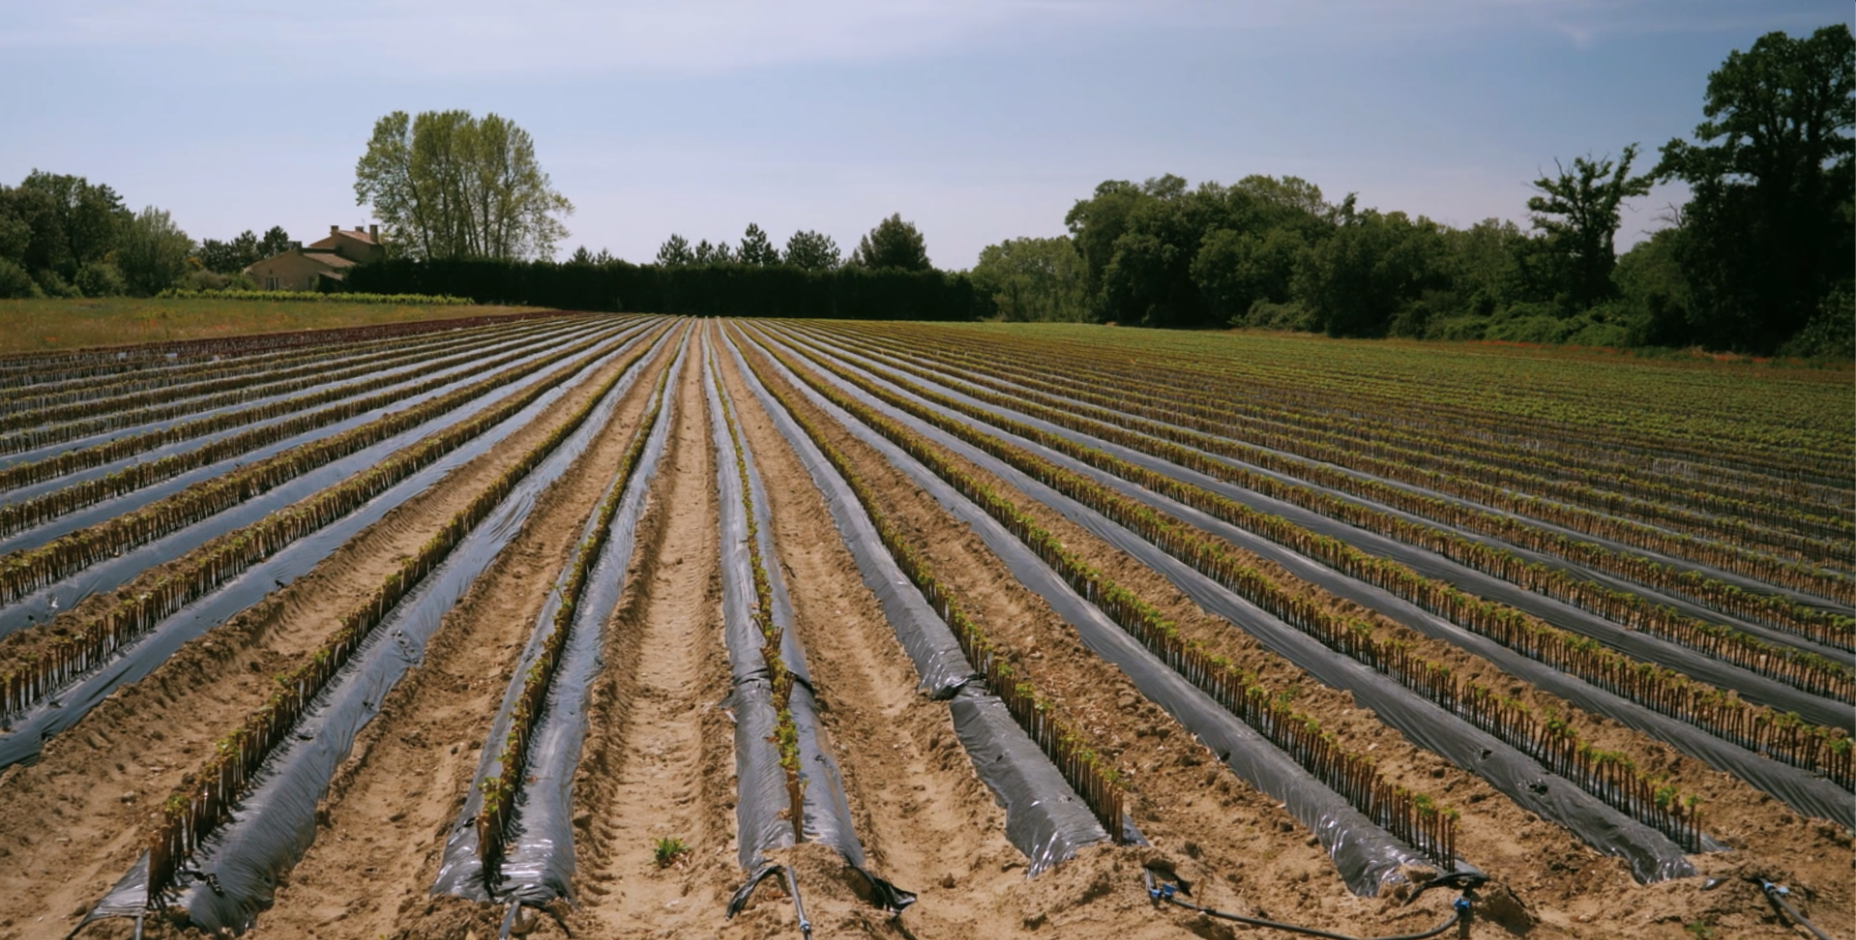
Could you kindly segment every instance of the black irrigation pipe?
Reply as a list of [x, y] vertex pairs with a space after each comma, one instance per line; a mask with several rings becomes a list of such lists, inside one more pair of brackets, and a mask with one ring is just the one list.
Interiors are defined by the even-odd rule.
[[[1169, 880], [1160, 883], [1151, 868], [1144, 868], [1143, 873], [1145, 887], [1150, 899], [1156, 907], [1164, 903], [1210, 917], [1250, 926], [1333, 940], [1361, 940], [1350, 936], [1313, 928], [1240, 915], [1203, 906], [1182, 900], [1179, 895], [1189, 893], [1182, 883]], [[1426, 931], [1373, 938], [1369, 940], [1425, 940], [1442, 934], [1460, 922], [1466, 923], [1471, 915], [1472, 907], [1467, 888], [1452, 904], [1452, 912], [1441, 924]]]
[[[1808, 722], [1833, 728], [1852, 726], [1850, 707], [1727, 663], [1659, 637], [1625, 629], [1597, 615], [1533, 592], [1424, 550], [1207, 476], [1153, 455], [940, 388], [932, 390], [988, 414], [1020, 423], [1281, 517], [1315, 533], [1345, 542], [1364, 552], [1400, 563], [1428, 577], [1450, 583], [1485, 599], [1500, 602], [1560, 628], [1585, 636], [1641, 661], [1653, 663], [1738, 694], [1745, 700], [1802, 716]], [[899, 395], [919, 402], [919, 396], [896, 386], [895, 381], [854, 364], [849, 367]], [[1207, 454], [1218, 462], [1236, 465], [1234, 461]], [[1322, 487], [1297, 483], [1317, 492], [1329, 492]], [[828, 354], [841, 363], [843, 354]]]
[[[736, 433], [728, 393], [718, 373], [708, 330], [703, 335], [703, 379], [717, 461], [724, 597], [723, 610], [734, 688], [729, 700], [737, 721], [736, 743], [741, 795], [737, 808], [741, 862], [750, 877], [731, 899], [726, 913], [732, 917], [773, 867], [764, 853], [803, 840], [832, 848], [869, 888], [873, 904], [895, 916], [915, 902], [916, 896], [872, 874], [855, 830], [838, 765], [821, 735], [813, 687], [773, 539], [768, 500], [745, 435]], [[786, 749], [768, 746], [773, 737], [790, 725], [795, 766], [785, 767]], [[772, 628], [779, 631], [779, 648], [769, 651], [759, 617], [768, 610]], [[787, 672], [785, 703], [777, 702], [775, 682], [779, 668]], [[798, 812], [798, 818], [779, 819], [781, 808]], [[789, 773], [797, 776], [797, 794], [789, 789]], [[767, 725], [759, 740], [744, 740], [744, 736], [758, 732]], [[744, 745], [765, 755], [742, 755]], [[777, 654], [782, 664], [769, 663], [767, 653]]]
[[[1428, 637], [1447, 642], [1484, 659], [1505, 672], [1592, 714], [1602, 715], [1666, 743], [1716, 769], [1726, 771], [1806, 814], [1834, 821], [1846, 828], [1856, 828], [1856, 809], [1845, 790], [1819, 775], [1776, 761], [1675, 718], [1660, 713], [1559, 670], [1455, 624], [1381, 588], [1347, 576], [1276, 543], [1091, 466], [1076, 465], [1075, 469], [1118, 491], [1185, 520], [1252, 553], [1279, 564], [1299, 578], [1340, 597], [1380, 613]], [[1178, 478], [1205, 487], [1211, 479], [1187, 471]], [[1063, 456], [1046, 452], [1053, 461]]]
[[600, 397], [557, 429], [566, 434], [543, 442], [553, 446], [528, 454], [531, 469], [507, 483], [505, 493], [401, 599], [379, 615], [379, 623], [367, 631], [347, 661], [308, 702], [289, 733], [262, 759], [247, 788], [230, 808], [230, 816], [195, 845], [180, 875], [190, 880], [173, 886], [151, 885], [146, 855], [109, 893], [85, 921], [125, 909], [140, 895], [150, 910], [164, 909], [204, 932], [246, 932], [270, 903], [279, 877], [295, 865], [315, 839], [318, 804], [361, 729], [376, 715], [383, 700], [408, 670], [423, 660], [425, 647], [446, 614], [464, 597], [473, 583], [520, 534], [540, 496], [569, 470], [594, 439], [613, 421], [626, 379], [637, 376], [636, 369], [614, 378]]
[[[774, 368], [785, 380], [857, 438], [877, 451], [977, 535], [1025, 587], [1038, 595], [1076, 631], [1081, 644], [1126, 674], [1143, 696], [1161, 706], [1247, 784], [1285, 803], [1285, 808], [1319, 839], [1350, 891], [1365, 897], [1408, 881], [1407, 872], [1435, 868], [1419, 851], [1397, 840], [1328, 787], [1188, 679], [1167, 666], [1080, 594], [998, 521], [896, 445], [837, 406], [774, 359]], [[1457, 872], [1467, 877], [1481, 875], [1459, 858]]]
[[[622, 594], [648, 492], [674, 421], [675, 384], [687, 355], [687, 330], [671, 363], [659, 370], [659, 385], [646, 409], [645, 424], [634, 430], [639, 446], [635, 463], [621, 469], [583, 524], [575, 555], [568, 560], [545, 599], [489, 730], [471, 785], [447, 839], [432, 891], [482, 902], [507, 901], [513, 910], [525, 904], [540, 906], [558, 897], [572, 898], [573, 859], [572, 780], [587, 727], [586, 700], [599, 671], [604, 629]], [[519, 718], [518, 707], [531, 673], [553, 643], [558, 646], [558, 663], [548, 672], [546, 706], [536, 715], [518, 771], [525, 779], [506, 830], [512, 837], [495, 847], [496, 864], [487, 864], [477, 821], [492, 779], [506, 774], [504, 746]], [[577, 579], [573, 570], [587, 559], [588, 545], [596, 546], [591, 563]]]
[[1781, 910], [1795, 922], [1806, 929], [1818, 940], [1833, 940], [1830, 936], [1816, 926], [1802, 915], [1787, 899], [1791, 893], [1788, 887], [1757, 878], [1751, 880], [1758, 884], [1762, 892], [1775, 907]]
[[35, 761], [45, 742], [70, 728], [122, 686], [139, 681], [187, 642], [232, 618], [276, 588], [284, 587], [308, 572], [361, 531], [409, 499], [444, 479], [451, 471], [481, 456], [582, 384], [600, 368], [630, 348], [628, 344], [598, 356], [565, 381], [547, 391], [475, 439], [385, 491], [349, 515], [287, 547], [163, 620], [148, 632], [28, 709], [0, 723], [0, 768]]
[[[131, 546], [116, 545], [116, 555], [100, 555], [80, 560], [37, 587], [0, 607], [0, 637], [48, 620], [63, 610], [73, 609], [88, 596], [120, 586], [147, 567], [181, 555], [219, 535], [255, 520], [365, 469], [401, 445], [465, 421], [550, 375], [541, 370], [564, 357], [539, 352], [502, 373], [515, 379], [494, 385], [413, 427], [290, 477], [228, 506], [149, 537]], [[102, 525], [195, 486], [212, 483], [226, 471], [207, 468], [153, 488], [114, 499], [80, 515], [92, 525]], [[494, 383], [495, 377], [462, 380], [408, 400], [408, 408], [474, 384]], [[330, 434], [312, 434], [307, 442], [294, 438], [268, 450], [285, 451], [329, 438]], [[335, 429], [342, 433], [386, 415], [369, 411]], [[636, 337], [620, 333], [601, 341], [624, 346]], [[10, 552], [0, 563], [16, 562], [17, 555]], [[611, 350], [588, 357], [611, 356]], [[404, 415], [408, 409], [396, 409], [395, 414]]]
[[[1113, 521], [990, 454], [947, 433], [899, 412], [889, 415], [935, 443], [982, 467], [1163, 576], [1200, 606], [1256, 638], [1262, 645], [1328, 686], [1350, 692], [1357, 706], [1371, 711], [1417, 746], [1444, 757], [1460, 768], [1482, 778], [1522, 808], [1564, 827], [1593, 848], [1625, 860], [1637, 880], [1645, 883], [1692, 875], [1695, 870], [1672, 839], [1584, 791], [1574, 782], [1551, 772], [1525, 753], [1372, 668], [1330, 651], [1326, 646], [1242, 598], [1218, 582]], [[1699, 848], [1718, 851], [1726, 847], [1703, 837]], [[1000, 433], [1001, 437], [1023, 448], [1027, 444]], [[1036, 455], [1053, 460], [1048, 451]]]
[[[1401, 510], [1364, 497], [1346, 496], [1354, 502], [1497, 549], [1577, 578], [1593, 581], [1608, 589], [1635, 594], [1693, 618], [1723, 625], [1757, 636], [1766, 642], [1786, 645], [1849, 665], [1856, 665], [1856, 651], [1818, 642], [1791, 630], [1727, 612], [1686, 594], [1649, 585], [1541, 551], [1519, 547], [1501, 539]], [[1489, 509], [1473, 501], [1274, 449], [1243, 440], [1179, 425], [1161, 419], [1082, 402], [1067, 396], [1028, 388], [998, 376], [967, 370], [886, 350], [867, 354], [909, 363], [905, 368], [929, 373], [929, 383], [941, 383], [944, 389], [965, 395], [965, 389], [947, 382], [963, 383], [991, 394], [1014, 394], [1063, 404], [1112, 413], [1127, 420], [1116, 425], [1128, 433], [1143, 433], [1126, 422], [1145, 423], [1190, 434], [1200, 434], [1293, 459], [1389, 487], [1481, 511]], [[1670, 568], [1689, 570], [1753, 593], [1773, 594], [1821, 610], [1848, 614], [1848, 608], [1796, 589], [1771, 584], [1746, 576], [1573, 530], [1544, 521], [1529, 519], [1527, 524], [1547, 531], [1597, 545], [1616, 553], [1636, 555]], [[1297, 485], [1312, 485], [1293, 476], [1224, 458], [1226, 462]], [[833, 347], [869, 348], [830, 332]]]
[[[897, 565], [850, 485], [750, 367], [731, 336], [725, 342], [742, 378], [813, 479], [865, 583], [877, 599], [902, 646], [917, 668], [922, 690], [933, 700], [946, 702], [955, 732], [970, 756], [976, 772], [1006, 813], [1006, 836], [1028, 859], [1027, 878], [1070, 858], [1083, 846], [1113, 840], [1059, 770], [1016, 722], [1001, 699], [989, 690], [948, 626]], [[1123, 816], [1121, 841], [1144, 843], [1131, 821]]]

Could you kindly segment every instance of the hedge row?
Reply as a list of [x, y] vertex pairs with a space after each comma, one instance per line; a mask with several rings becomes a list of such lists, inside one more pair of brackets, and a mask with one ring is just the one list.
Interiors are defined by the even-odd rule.
[[828, 271], [809, 271], [791, 267], [729, 264], [665, 267], [614, 262], [600, 265], [543, 262], [390, 260], [354, 267], [347, 279], [348, 290], [384, 294], [441, 292], [471, 297], [479, 303], [506, 303], [576, 310], [630, 311], [707, 316], [797, 317], [845, 319], [972, 320], [987, 312], [986, 298], [964, 274], [935, 271], [917, 272], [846, 267]]

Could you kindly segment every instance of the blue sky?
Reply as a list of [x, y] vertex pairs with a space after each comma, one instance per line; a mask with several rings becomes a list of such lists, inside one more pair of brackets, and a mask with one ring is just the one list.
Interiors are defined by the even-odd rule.
[[[576, 206], [569, 242], [647, 261], [668, 233], [733, 241], [754, 221], [782, 242], [796, 228], [818, 228], [848, 248], [880, 218], [896, 211], [919, 225], [938, 266], [969, 267], [982, 246], [1012, 236], [1061, 234], [1065, 211], [1104, 179], [1139, 179], [1164, 173], [1229, 182], [1251, 173], [1304, 176], [1330, 195], [1464, 225], [1492, 215], [1524, 221], [1528, 183], [1555, 160], [1641, 142], [1650, 165], [1658, 146], [1697, 124], [1709, 70], [1768, 30], [1802, 32], [1852, 17], [1850, 0], [1000, 0], [686, 0], [676, 3], [437, 0], [342, 0], [257, 6], [245, 0], [0, 0], [0, 181], [16, 182], [35, 167], [110, 183], [134, 206], [163, 206], [196, 239], [282, 224], [299, 239], [367, 220], [352, 193], [353, 169], [377, 118], [390, 111], [456, 108], [503, 114], [532, 132], [542, 165]], [[1659, 189], [1627, 216], [1619, 241], [1634, 243], [1683, 192]]]

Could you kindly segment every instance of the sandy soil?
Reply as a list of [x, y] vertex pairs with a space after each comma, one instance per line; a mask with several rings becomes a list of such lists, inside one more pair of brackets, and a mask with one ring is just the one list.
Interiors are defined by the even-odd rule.
[[189, 644], [141, 682], [118, 691], [71, 730], [48, 743], [39, 762], [0, 773], [7, 811], [0, 815], [0, 936], [62, 937], [136, 859], [154, 803], [173, 791], [204, 759], [212, 742], [257, 707], [269, 693], [270, 677], [291, 667], [333, 629], [339, 613], [372, 590], [381, 578], [556, 423], [578, 406], [609, 371], [602, 370], [550, 407], [533, 423], [366, 529], [314, 571]]
[[[1442, 919], [1452, 895], [1439, 891], [1413, 903], [1350, 896], [1313, 836], [1271, 799], [1238, 780], [1111, 665], [1099, 659], [969, 531], [883, 458], [808, 404], [800, 408], [842, 450], [996, 644], [1127, 775], [1131, 813], [1152, 847], [1099, 846], [1033, 880], [1003, 833], [1003, 816], [953, 733], [945, 707], [916, 692], [917, 676], [839, 537], [813, 482], [725, 354], [717, 358], [767, 485], [775, 540], [832, 746], [871, 869], [921, 898], [893, 922], [863, 902], [835, 852], [807, 844], [780, 855], [794, 866], [816, 937], [1113, 939], [1278, 936], [1151, 905], [1141, 885], [1144, 864], [1177, 871], [1202, 905], [1372, 937], [1425, 930]], [[609, 626], [575, 793], [575, 897], [517, 918], [516, 933], [537, 938], [796, 937], [793, 905], [771, 884], [732, 922], [722, 908], [743, 875], [736, 862], [734, 762], [721, 622], [714, 470], [696, 358], [692, 356], [677, 384], [670, 445], [653, 484], [624, 593]], [[1640, 887], [1625, 870], [1394, 731], [1185, 598], [1160, 576], [998, 481], [993, 482], [1088, 561], [1163, 610], [1184, 632], [1258, 673], [1351, 747], [1371, 752], [1391, 781], [1430, 793], [1462, 812], [1459, 850], [1496, 879], [1482, 894], [1468, 937], [1798, 938], [1743, 876], [1779, 879], [1832, 936], [1849, 937], [1856, 917], [1850, 837], [1606, 720], [1576, 715], [1585, 736], [1705, 797], [1706, 828], [1736, 850], [1694, 859], [1720, 886], [1703, 892], [1703, 877]], [[524, 430], [371, 526], [312, 573], [196, 641], [48, 746], [40, 763], [0, 774], [0, 938], [62, 937], [136, 857], [152, 804], [176, 787], [217, 737], [260, 702], [269, 679], [324, 639], [334, 617], [583, 398], [597, 375]], [[623, 451], [651, 388], [647, 376], [572, 470], [543, 497], [521, 534], [444, 622], [426, 654], [366, 728], [324, 802], [317, 838], [251, 936], [482, 940], [496, 936], [503, 908], [429, 895], [446, 832], [464, 798], [489, 723], [544, 596]], [[1545, 708], [1568, 709], [1481, 661], [1336, 600], [1330, 604], [1422, 645], [1422, 654]], [[680, 839], [689, 850], [667, 867], [654, 859], [657, 839]], [[127, 937], [125, 921], [88, 927], [87, 939]]]

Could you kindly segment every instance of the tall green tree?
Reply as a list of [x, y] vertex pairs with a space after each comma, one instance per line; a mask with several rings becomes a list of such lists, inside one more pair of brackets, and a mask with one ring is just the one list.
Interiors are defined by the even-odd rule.
[[790, 236], [785, 248], [785, 263], [804, 270], [817, 271], [834, 270], [841, 265], [841, 257], [839, 247], [831, 237], [811, 230], [800, 230]]
[[172, 220], [168, 212], [149, 206], [135, 216], [119, 235], [114, 259], [130, 291], [146, 297], [173, 286], [186, 272], [188, 259], [194, 250], [193, 242]]
[[33, 170], [17, 187], [0, 187], [0, 256], [12, 258], [29, 271], [47, 273], [61, 280], [70, 278], [84, 265], [105, 260], [116, 245], [117, 237], [134, 215], [123, 204], [121, 197], [107, 185], [89, 183], [85, 178]]
[[871, 269], [898, 269], [908, 271], [930, 271], [932, 267], [925, 246], [925, 239], [913, 223], [905, 221], [896, 213], [882, 221], [861, 239], [850, 260], [851, 264]]
[[1296, 267], [1308, 246], [1302, 235], [1291, 227], [1275, 227], [1257, 231], [1238, 232], [1230, 229], [1218, 229], [1206, 237], [1192, 263], [1192, 279], [1207, 302], [1213, 317], [1227, 322], [1240, 321], [1256, 303], [1282, 303], [1288, 301], [1291, 281]]
[[665, 267], [680, 267], [695, 263], [695, 257], [691, 245], [683, 235], [673, 233], [660, 247], [656, 256], [656, 264]]
[[287, 232], [280, 226], [274, 226], [261, 237], [248, 229], [229, 241], [207, 239], [200, 243], [198, 257], [205, 270], [222, 274], [233, 274], [258, 261], [289, 250], [290, 240]]
[[1761, 36], [1748, 51], [1734, 51], [1708, 79], [1703, 122], [1694, 129], [1695, 142], [1672, 140], [1663, 147], [1656, 175], [1689, 183], [1693, 196], [1685, 209], [1681, 264], [1693, 291], [1690, 323], [1696, 339], [1711, 346], [1769, 353], [1820, 314], [1849, 319], [1850, 310], [1824, 306], [1827, 298], [1848, 295], [1847, 285], [1856, 277], [1856, 213], [1851, 204], [1856, 178], [1851, 131], [1856, 124], [1856, 41], [1847, 25], [1834, 25], [1797, 39], [1778, 31]]
[[1402, 212], [1383, 213], [1370, 208], [1356, 213], [1349, 207], [1333, 234], [1308, 252], [1297, 272], [1293, 293], [1314, 315], [1314, 321], [1331, 336], [1379, 337], [1394, 332], [1406, 335], [1420, 335], [1424, 324], [1410, 318], [1427, 292], [1446, 285], [1446, 249], [1441, 226], [1425, 218], [1412, 219]]
[[1611, 277], [1617, 261], [1614, 238], [1621, 221], [1621, 207], [1626, 199], [1647, 194], [1653, 181], [1651, 176], [1630, 177], [1630, 169], [1637, 153], [1636, 144], [1626, 145], [1616, 162], [1608, 157], [1596, 160], [1588, 156], [1576, 157], [1570, 170], [1556, 162], [1557, 175], [1538, 179], [1532, 184], [1537, 193], [1527, 201], [1534, 227], [1545, 234], [1548, 247], [1562, 260], [1567, 297], [1574, 308], [1584, 310], [1616, 293]]
[[778, 265], [781, 261], [780, 254], [767, 235], [756, 223], [749, 223], [741, 240], [737, 257], [740, 263], [761, 266]]
[[573, 212], [572, 204], [557, 191], [537, 161], [532, 137], [512, 122], [491, 112], [479, 120], [466, 111], [422, 112], [414, 118], [399, 110], [380, 119], [356, 169], [356, 203], [369, 206], [385, 227], [386, 240], [395, 250], [418, 259], [527, 259], [552, 257], [555, 246], [569, 234], [560, 219]]
[[975, 286], [990, 296], [997, 311], [1006, 321], [1084, 321], [1089, 317], [1082, 259], [1069, 238], [1060, 236], [1052, 238], [1018, 238], [987, 246], [982, 250], [970, 276]]

